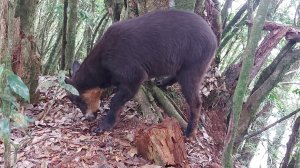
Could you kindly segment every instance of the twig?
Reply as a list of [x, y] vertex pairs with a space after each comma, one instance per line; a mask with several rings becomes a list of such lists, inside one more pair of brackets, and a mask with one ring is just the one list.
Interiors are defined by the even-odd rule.
[[244, 137], [244, 140], [249, 139], [259, 134], [260, 134], [265, 131], [269, 129], [279, 123], [291, 117], [296, 114], [300, 111], [300, 108], [296, 110], [289, 114], [285, 116], [273, 123], [260, 130], [253, 133]]

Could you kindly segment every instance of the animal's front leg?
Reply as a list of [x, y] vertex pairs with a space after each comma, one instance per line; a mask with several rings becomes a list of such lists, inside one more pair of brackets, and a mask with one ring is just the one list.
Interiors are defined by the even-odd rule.
[[136, 93], [138, 89], [139, 85], [135, 84], [131, 84], [133, 85], [123, 85], [119, 86], [118, 90], [115, 95], [112, 99], [110, 105], [110, 109], [107, 116], [103, 119], [103, 121], [99, 123], [98, 127], [96, 128], [94, 132], [103, 132], [108, 130], [114, 127], [118, 120], [121, 112], [122, 108], [126, 102], [133, 98]]

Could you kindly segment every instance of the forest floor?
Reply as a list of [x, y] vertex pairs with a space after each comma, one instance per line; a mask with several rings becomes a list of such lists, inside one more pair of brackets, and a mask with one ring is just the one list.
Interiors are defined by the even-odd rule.
[[[72, 105], [71, 102], [64, 97], [66, 93], [56, 87], [51, 87], [41, 91], [41, 99], [39, 103], [35, 105], [26, 105], [24, 111], [26, 115], [34, 119], [29, 125], [26, 130], [12, 129], [11, 140], [18, 145], [17, 155], [12, 156], [13, 160], [16, 159], [16, 167], [25, 168], [38, 167], [42, 168], [51, 167], [81, 167], [98, 168], [100, 167], [111, 168], [115, 167], [120, 168], [132, 167], [153, 168], [160, 167], [138, 155], [134, 142], [134, 134], [138, 127], [146, 124], [140, 112], [138, 112], [137, 104], [133, 101], [128, 102], [124, 108], [120, 118], [120, 121], [113, 130], [99, 135], [91, 135], [91, 130], [97, 126], [97, 122], [107, 113], [109, 100], [103, 100], [101, 103], [101, 108], [96, 122], [87, 122], [79, 110]], [[222, 148], [219, 142], [215, 142], [213, 138], [203, 129], [192, 139], [185, 139], [186, 150], [190, 167], [197, 168], [218, 168], [221, 162]], [[0, 167], [3, 167], [3, 155], [4, 151], [2, 142], [0, 140]], [[16, 150], [13, 146], [11, 150]]]

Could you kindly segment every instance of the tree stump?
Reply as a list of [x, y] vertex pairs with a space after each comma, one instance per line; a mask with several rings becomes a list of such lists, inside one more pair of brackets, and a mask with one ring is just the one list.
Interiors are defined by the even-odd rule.
[[154, 125], [150, 127], [140, 128], [135, 134], [135, 140], [138, 152], [140, 154], [144, 157], [152, 161], [156, 164], [164, 167], [166, 166], [181, 167], [185, 167], [183, 168], [189, 167], [187, 159], [187, 153], [185, 147], [183, 136], [180, 126], [176, 119], [170, 118], [166, 118], [162, 123]]

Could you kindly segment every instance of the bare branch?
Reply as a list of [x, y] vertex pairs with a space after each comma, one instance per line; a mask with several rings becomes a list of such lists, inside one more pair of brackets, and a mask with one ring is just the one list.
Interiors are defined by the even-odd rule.
[[281, 122], [286, 120], [287, 119], [288, 119], [296, 114], [300, 111], [300, 108], [296, 110], [289, 114], [285, 116], [273, 123], [267, 126], [260, 130], [250, 134], [246, 136], [245, 136], [243, 140], [249, 139], [255, 136], [260, 134], [265, 131], [271, 128]]

